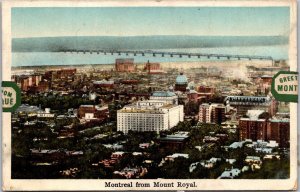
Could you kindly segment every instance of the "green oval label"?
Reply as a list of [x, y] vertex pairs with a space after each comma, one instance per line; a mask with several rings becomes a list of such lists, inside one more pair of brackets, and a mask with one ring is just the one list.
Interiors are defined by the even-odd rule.
[[280, 101], [289, 102], [297, 102], [298, 100], [298, 72], [286, 71], [279, 71], [273, 78], [272, 80], [271, 91], [276, 100]]

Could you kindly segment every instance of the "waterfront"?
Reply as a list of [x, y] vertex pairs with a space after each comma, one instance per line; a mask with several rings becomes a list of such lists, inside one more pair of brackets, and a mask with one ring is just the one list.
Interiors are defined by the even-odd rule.
[[[56, 65], [80, 65], [87, 64], [85, 65], [96, 64], [113, 64], [116, 58], [123, 57], [121, 58], [134, 58], [136, 63], [143, 63], [149, 60], [152, 62], [178, 62], [201, 61], [219, 61], [215, 58], [208, 59], [208, 58], [193, 58], [184, 57], [180, 58], [177, 56], [172, 57], [168, 56], [162, 57], [158, 54], [155, 58], [151, 55], [139, 56], [128, 55], [128, 56], [124, 54], [121, 56], [115, 53], [114, 55], [106, 54], [108, 55], [93, 53], [92, 55], [88, 52], [84, 54], [82, 53], [72, 53], [38, 52], [12, 52], [12, 67], [25, 66], [33, 66]], [[287, 59], [287, 46], [281, 45], [276, 46], [264, 46], [242, 47], [231, 47], [209, 48], [187, 49], [166, 49], [161, 51], [177, 52], [177, 51], [194, 53], [223, 54], [228, 54], [235, 55], [237, 52], [240, 55], [267, 56], [271, 56], [274, 60], [283, 59]], [[218, 60], [225, 60], [225, 58], [221, 58]]]

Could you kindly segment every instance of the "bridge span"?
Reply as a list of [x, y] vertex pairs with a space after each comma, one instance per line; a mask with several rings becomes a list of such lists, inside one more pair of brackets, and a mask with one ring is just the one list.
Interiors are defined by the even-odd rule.
[[244, 55], [240, 55], [220, 54], [215, 54], [197, 53], [177, 52], [161, 51], [143, 50], [145, 51], [127, 50], [85, 50], [69, 49], [71, 50], [66, 50], [60, 51], [58, 52], [73, 53], [81, 53], [85, 54], [87, 53], [94, 54], [92, 53], [101, 54], [99, 53], [106, 55], [110, 54], [111, 55], [123, 55], [130, 56], [128, 55], [137, 56], [142, 56], [149, 55], [154, 57], [158, 56], [165, 57], [165, 56], [174, 57], [176, 56], [180, 58], [184, 57], [191, 58], [206, 58], [208, 59], [215, 58], [219, 59], [224, 58], [229, 60], [231, 59], [235, 59], [242, 60], [240, 59], [253, 60], [269, 60], [273, 61], [273, 58], [269, 56], [260, 56]]

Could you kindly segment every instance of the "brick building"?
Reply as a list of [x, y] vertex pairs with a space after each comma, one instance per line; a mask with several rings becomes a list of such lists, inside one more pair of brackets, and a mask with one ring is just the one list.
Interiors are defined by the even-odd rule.
[[198, 88], [198, 92], [205, 93], [209, 93], [213, 94], [214, 93], [216, 89], [212, 87], [204, 86], [199, 86]]
[[69, 68], [71, 69], [66, 69], [54, 70], [46, 71], [45, 74], [45, 78], [50, 80], [59, 79], [64, 79], [72, 76], [75, 75], [76, 71], [77, 71], [76, 68]]
[[42, 80], [42, 76], [38, 74], [34, 74], [32, 75], [24, 75], [18, 76], [14, 75], [12, 76], [12, 80], [17, 83], [17, 84], [20, 88], [23, 91], [27, 91], [31, 88], [29, 87], [38, 86], [41, 80]]
[[274, 140], [278, 143], [280, 147], [289, 147], [289, 143], [290, 137], [289, 138], [290, 132], [290, 124], [289, 119], [270, 119], [267, 125], [267, 138], [270, 140]]
[[211, 122], [215, 123], [220, 124], [226, 120], [225, 113], [226, 113], [226, 109], [224, 105], [222, 104], [217, 104], [219, 105], [214, 105], [212, 106], [211, 117]]
[[50, 83], [46, 81], [41, 81], [37, 86], [33, 86], [29, 88], [31, 89], [28, 89], [33, 92], [45, 92], [49, 91], [50, 87]]
[[275, 141], [279, 143], [279, 147], [289, 147], [290, 133], [290, 124], [289, 119], [257, 119], [245, 118], [241, 118], [239, 121], [240, 135], [240, 140], [250, 139], [254, 141], [261, 140], [269, 141], [271, 140]]
[[226, 120], [226, 115], [225, 117], [226, 112], [226, 108], [224, 104], [213, 103], [213, 104], [204, 103], [200, 105], [199, 110], [199, 122], [209, 123], [213, 123], [220, 124]]
[[81, 105], [78, 110], [78, 116], [79, 118], [92, 119], [103, 119], [103, 120], [109, 117], [109, 111], [107, 106], [101, 107], [100, 107], [93, 105]]
[[212, 97], [214, 94], [216, 90], [215, 88], [206, 86], [199, 86], [198, 89], [198, 96], [202, 98], [208, 99]]
[[159, 63], [151, 63], [148, 61], [145, 66], [144, 68], [145, 72], [146, 70], [148, 74], [160, 74], [164, 72], [162, 71]]
[[24, 91], [28, 91], [28, 90], [30, 86], [29, 84], [30, 84], [29, 78], [22, 78], [20, 82], [21, 82], [21, 90]]
[[133, 58], [129, 58], [127, 59], [116, 59], [115, 64], [115, 68], [117, 72], [133, 72], [135, 71], [134, 60]]
[[261, 140], [267, 140], [267, 133], [266, 129], [267, 125], [267, 120], [265, 119], [254, 119], [246, 118], [242, 118], [239, 120], [240, 136], [240, 140], [250, 139], [254, 141]]

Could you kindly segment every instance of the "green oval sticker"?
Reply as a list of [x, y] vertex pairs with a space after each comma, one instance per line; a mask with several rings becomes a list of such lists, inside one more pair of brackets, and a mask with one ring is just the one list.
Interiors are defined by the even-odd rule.
[[21, 102], [21, 95], [20, 88], [15, 84], [17, 83], [6, 81], [2, 81], [2, 88], [1, 92], [2, 96], [2, 106], [3, 112], [12, 112], [14, 111], [20, 106]]
[[298, 100], [298, 72], [286, 71], [279, 71], [273, 78], [272, 80], [271, 91], [276, 100], [280, 101], [289, 102], [297, 102]]

